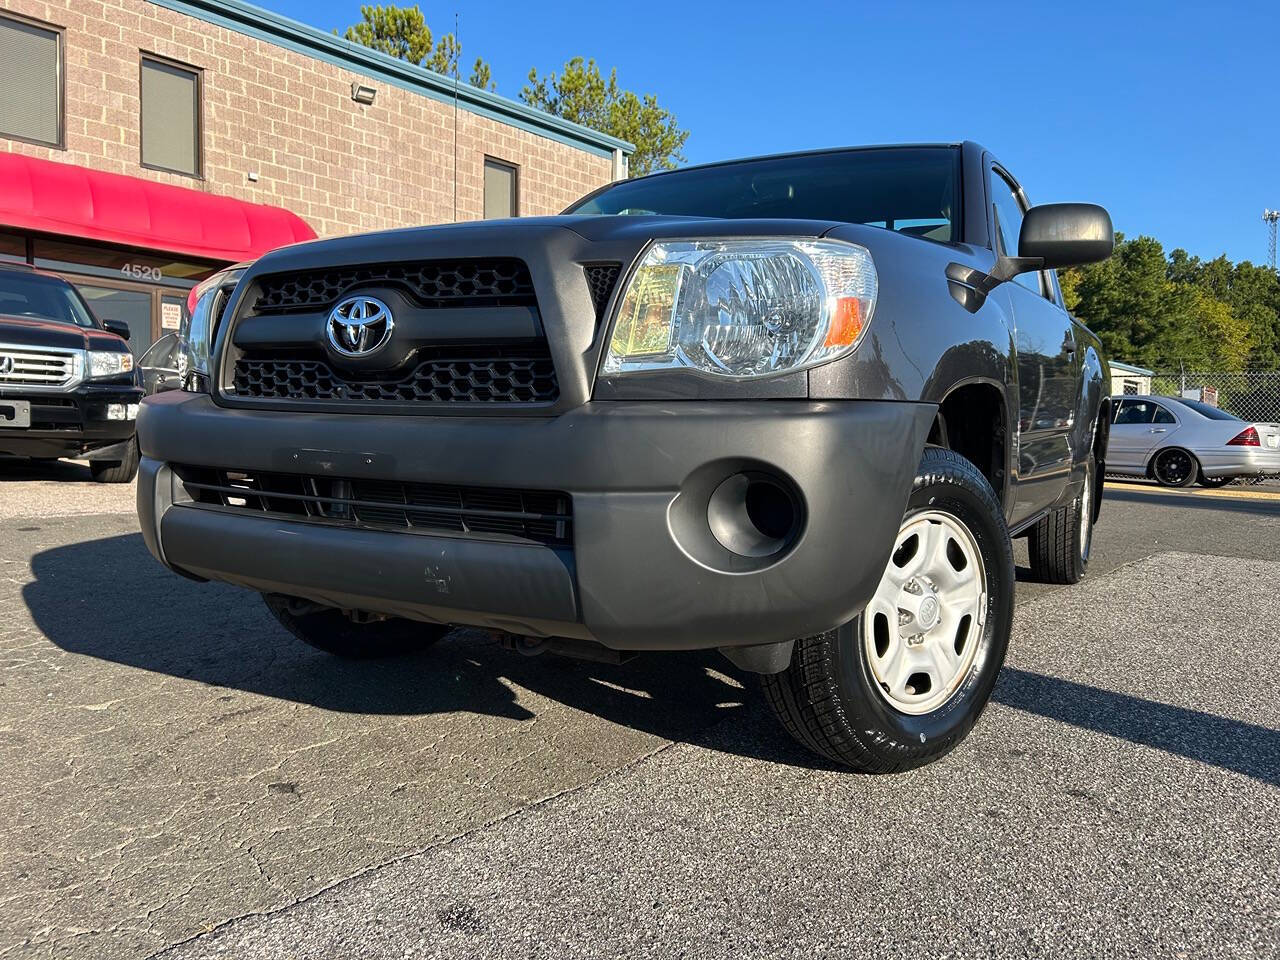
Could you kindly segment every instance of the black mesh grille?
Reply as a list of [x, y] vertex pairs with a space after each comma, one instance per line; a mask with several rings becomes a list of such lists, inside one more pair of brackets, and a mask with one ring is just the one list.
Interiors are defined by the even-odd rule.
[[421, 361], [410, 371], [395, 378], [365, 378], [336, 371], [319, 353], [304, 356], [242, 356], [235, 362], [233, 388], [235, 395], [247, 398], [301, 401], [488, 403], [553, 403], [558, 397], [558, 381], [545, 344], [523, 348], [478, 347], [468, 350], [453, 348], [446, 354]]
[[592, 299], [597, 319], [601, 319], [621, 270], [621, 264], [615, 263], [590, 264], [584, 268]]
[[258, 279], [258, 296], [253, 307], [259, 312], [278, 312], [327, 308], [347, 291], [358, 286], [381, 285], [394, 286], [405, 290], [425, 307], [518, 306], [536, 305], [531, 277], [525, 263], [513, 258], [442, 260], [363, 265], [265, 276]]
[[355, 479], [248, 471], [231, 471], [178, 465], [174, 468], [195, 504], [286, 515], [329, 524], [456, 533], [462, 535], [503, 535], [551, 545], [572, 544], [572, 509], [570, 496], [562, 492]]

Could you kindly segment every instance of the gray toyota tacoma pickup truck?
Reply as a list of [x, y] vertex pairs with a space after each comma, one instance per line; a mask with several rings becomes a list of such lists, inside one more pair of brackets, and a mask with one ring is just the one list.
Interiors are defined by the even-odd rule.
[[148, 398], [140, 416], [140, 524], [151, 553], [179, 574], [255, 589], [292, 634], [335, 655], [367, 656], [423, 647], [458, 624], [488, 630], [525, 650], [620, 656], [633, 652], [717, 647], [738, 667], [761, 675], [766, 698], [791, 734], [818, 754], [865, 771], [903, 770], [944, 754], [964, 737], [989, 699], [1009, 641], [1015, 580], [1010, 537], [1028, 535], [1033, 576], [1068, 583], [1084, 575], [1101, 497], [1110, 383], [1098, 340], [1065, 311], [1054, 268], [1107, 258], [1114, 239], [1107, 212], [1089, 204], [1030, 205], [1018, 181], [981, 146], [968, 142], [809, 152], [693, 167], [608, 185], [559, 216], [436, 226], [317, 241], [272, 252], [200, 297], [191, 328], [213, 348], [193, 349], [185, 388]]

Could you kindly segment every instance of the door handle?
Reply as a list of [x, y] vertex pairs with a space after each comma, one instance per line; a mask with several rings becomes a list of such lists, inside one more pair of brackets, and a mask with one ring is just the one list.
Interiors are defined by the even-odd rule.
[[1152, 428], [1150, 432], [1154, 434], [1163, 433], [1167, 432], [1166, 428], [1160, 427], [1162, 428]]

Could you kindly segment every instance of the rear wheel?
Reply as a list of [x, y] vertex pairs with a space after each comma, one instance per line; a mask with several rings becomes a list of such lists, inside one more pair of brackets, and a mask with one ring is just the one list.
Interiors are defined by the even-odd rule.
[[1052, 510], [1032, 527], [1028, 534], [1028, 552], [1033, 579], [1045, 583], [1072, 584], [1079, 582], [1086, 572], [1090, 556], [1093, 527], [1096, 469], [1094, 453], [1090, 453], [1086, 465], [1085, 477], [1080, 492], [1069, 505]]
[[1198, 479], [1198, 483], [1202, 486], [1208, 488], [1216, 488], [1221, 487], [1231, 482], [1235, 478], [1231, 476], [1215, 477], [1208, 477], [1201, 474]]
[[921, 765], [950, 752], [968, 733], [988, 701], [1004, 657], [1011, 626], [1014, 579], [1012, 552], [1002, 510], [985, 477], [968, 461], [948, 449], [926, 448], [890, 559], [877, 590], [866, 609], [848, 625], [796, 641], [790, 664], [782, 673], [761, 678], [767, 699], [785, 728], [804, 746], [834, 761], [867, 772], [893, 772]]
[[280, 594], [263, 594], [264, 601], [277, 620], [297, 638], [318, 649], [335, 656], [351, 659], [368, 659], [401, 655], [425, 649], [449, 632], [449, 626], [424, 623], [397, 618], [358, 622], [336, 609], [319, 607], [313, 604]]
[[91, 460], [89, 464], [93, 480], [100, 483], [128, 483], [134, 479], [139, 469], [140, 457], [136, 436], [129, 441], [124, 461], [97, 461]]
[[1171, 487], [1185, 487], [1195, 482], [1199, 472], [1198, 463], [1190, 453], [1179, 448], [1170, 448], [1159, 453], [1153, 462], [1152, 469], [1154, 477], [1161, 485]]

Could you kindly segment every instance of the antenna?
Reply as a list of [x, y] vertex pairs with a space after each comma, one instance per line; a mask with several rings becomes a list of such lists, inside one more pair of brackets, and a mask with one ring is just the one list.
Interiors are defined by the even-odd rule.
[[1277, 223], [1280, 219], [1280, 210], [1265, 209], [1262, 218], [1268, 227], [1268, 265], [1275, 271], [1277, 267]]
[[454, 222], [458, 222], [458, 126], [459, 104], [459, 76], [458, 63], [460, 56], [459, 25], [459, 14], [455, 10], [454, 55], [453, 59], [454, 85], [453, 152], [453, 216]]

